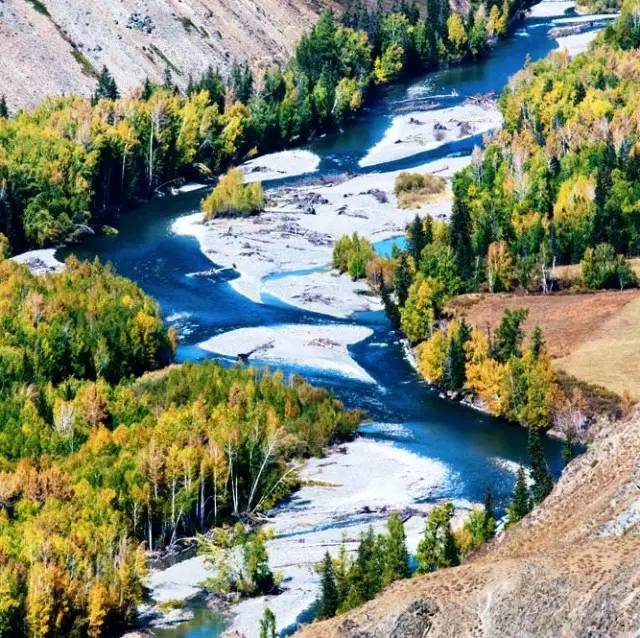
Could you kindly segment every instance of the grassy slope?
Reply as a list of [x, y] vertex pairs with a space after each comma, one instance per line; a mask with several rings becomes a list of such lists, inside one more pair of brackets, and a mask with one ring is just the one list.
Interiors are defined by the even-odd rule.
[[529, 316], [525, 328], [529, 334], [536, 324], [543, 328], [548, 349], [557, 368], [585, 382], [601, 386], [620, 395], [626, 390], [634, 398], [640, 401], [640, 368], [637, 364], [637, 357], [640, 350], [640, 290], [610, 291], [581, 294], [529, 295], [466, 295], [453, 300], [448, 307], [453, 313], [465, 316], [472, 325], [495, 329], [506, 309], [529, 308]]

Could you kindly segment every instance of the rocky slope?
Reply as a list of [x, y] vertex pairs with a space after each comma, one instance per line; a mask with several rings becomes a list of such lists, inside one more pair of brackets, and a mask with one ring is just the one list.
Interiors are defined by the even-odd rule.
[[569, 466], [547, 501], [520, 524], [462, 566], [395, 584], [374, 601], [344, 617], [308, 627], [298, 634], [299, 638], [404, 638], [480, 636], [493, 637], [602, 637], [637, 636], [640, 632], [640, 411], [627, 422], [604, 427], [589, 451]]
[[32, 106], [47, 95], [73, 92], [89, 95], [95, 86], [94, 74], [106, 64], [113, 74], [119, 87], [125, 92], [140, 84], [146, 76], [161, 81], [166, 67], [171, 69], [174, 80], [180, 85], [186, 84], [189, 73], [196, 77], [210, 64], [225, 72], [235, 60], [248, 61], [256, 68], [286, 60], [300, 35], [313, 24], [321, 11], [328, 8], [339, 9], [341, 2], [333, 0], [82, 0], [0, 0], [0, 95], [6, 94], [10, 108]]

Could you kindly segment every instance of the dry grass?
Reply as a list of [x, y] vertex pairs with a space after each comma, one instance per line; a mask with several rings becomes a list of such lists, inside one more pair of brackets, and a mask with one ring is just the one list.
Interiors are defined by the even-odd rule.
[[506, 309], [527, 308], [530, 313], [524, 328], [530, 333], [537, 324], [543, 329], [548, 350], [558, 369], [586, 383], [601, 386], [619, 395], [626, 391], [634, 398], [640, 400], [640, 367], [637, 362], [640, 355], [640, 290], [630, 290], [622, 292], [606, 291], [587, 294], [525, 295], [465, 295], [452, 300], [447, 308], [454, 316], [465, 316], [468, 322], [477, 327], [495, 329]]
[[565, 372], [589, 383], [600, 385], [620, 395], [627, 391], [633, 400], [640, 401], [640, 366], [638, 362], [640, 355], [640, 298], [636, 298], [624, 306], [607, 321], [602, 324], [589, 340], [579, 345], [571, 354], [556, 361], [556, 365]]
[[441, 200], [449, 196], [446, 182], [441, 178], [429, 173], [422, 174], [416, 173], [403, 172], [396, 177], [395, 192], [398, 198], [398, 207], [404, 209], [418, 209], [429, 203]]

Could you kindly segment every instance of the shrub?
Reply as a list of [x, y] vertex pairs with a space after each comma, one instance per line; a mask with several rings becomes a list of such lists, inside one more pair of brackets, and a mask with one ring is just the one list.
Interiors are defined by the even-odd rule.
[[264, 192], [261, 183], [255, 182], [245, 186], [243, 182], [243, 173], [238, 169], [232, 169], [221, 177], [216, 187], [202, 202], [202, 209], [205, 215], [205, 220], [220, 217], [249, 216], [257, 213], [264, 208], [265, 204]]
[[637, 278], [622, 255], [616, 255], [614, 248], [610, 244], [602, 243], [593, 248], [587, 248], [581, 263], [582, 274], [585, 285], [591, 289], [598, 289], [619, 287], [621, 289], [637, 285]]
[[443, 179], [428, 173], [425, 174], [404, 172], [398, 175], [395, 184], [395, 192], [398, 199], [398, 205], [402, 208], [419, 208], [433, 196], [444, 192], [446, 184]]
[[344, 236], [335, 244], [333, 255], [333, 265], [342, 273], [348, 272], [354, 281], [363, 278], [367, 275], [367, 265], [370, 260], [375, 257], [375, 253], [371, 244], [368, 240], [355, 233], [351, 236]]

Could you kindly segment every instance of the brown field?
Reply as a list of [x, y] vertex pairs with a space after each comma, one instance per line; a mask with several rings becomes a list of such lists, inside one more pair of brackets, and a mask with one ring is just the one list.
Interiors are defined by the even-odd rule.
[[487, 294], [465, 295], [454, 299], [448, 306], [449, 311], [456, 316], [465, 316], [468, 322], [478, 327], [495, 329], [506, 309], [527, 308], [530, 312], [525, 328], [529, 334], [537, 324], [543, 329], [548, 350], [557, 368], [587, 383], [601, 386], [619, 395], [627, 391], [636, 401], [640, 399], [640, 290], [629, 290], [623, 292], [609, 291], [584, 294], [528, 295], [491, 295]]

